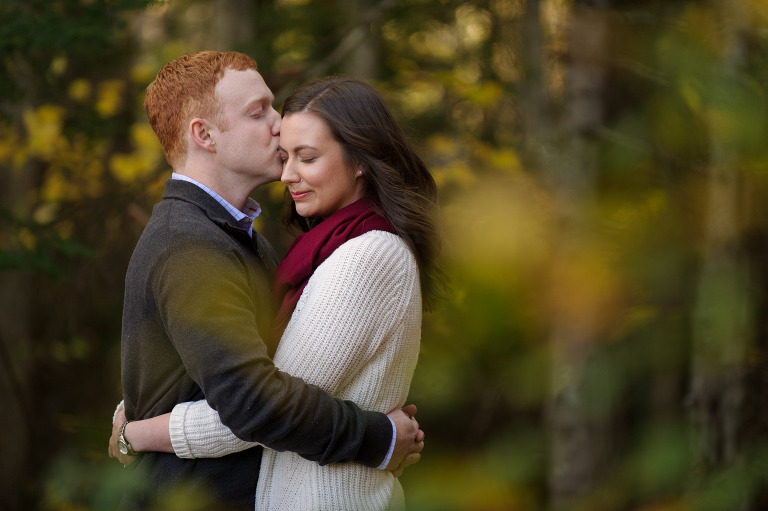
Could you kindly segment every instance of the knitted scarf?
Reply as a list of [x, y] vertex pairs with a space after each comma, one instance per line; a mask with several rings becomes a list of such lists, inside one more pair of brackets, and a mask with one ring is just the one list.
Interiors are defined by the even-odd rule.
[[298, 235], [288, 250], [284, 258], [275, 271], [273, 285], [273, 301], [277, 312], [272, 328], [270, 346], [273, 352], [309, 279], [317, 268], [340, 246], [347, 241], [370, 231], [377, 230], [395, 233], [395, 229], [387, 220], [373, 211], [371, 207], [373, 198], [365, 197], [335, 212], [309, 231]]

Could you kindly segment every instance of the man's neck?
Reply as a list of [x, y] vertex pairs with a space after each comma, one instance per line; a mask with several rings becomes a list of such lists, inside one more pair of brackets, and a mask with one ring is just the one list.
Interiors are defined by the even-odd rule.
[[193, 179], [211, 189], [233, 206], [242, 211], [244, 210], [248, 199], [254, 187], [247, 184], [236, 182], [236, 180], [230, 180], [222, 179], [211, 172], [206, 172], [196, 171], [193, 169], [186, 168], [182, 169], [174, 169], [175, 173], [184, 175]]

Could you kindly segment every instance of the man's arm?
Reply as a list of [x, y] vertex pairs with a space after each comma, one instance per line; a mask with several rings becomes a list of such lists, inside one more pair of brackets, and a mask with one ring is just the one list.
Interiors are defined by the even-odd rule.
[[[362, 410], [353, 403], [332, 398], [318, 388], [277, 370], [269, 357], [256, 325], [255, 308], [266, 304], [254, 304], [253, 289], [244, 261], [233, 252], [222, 250], [194, 250], [169, 259], [155, 285], [155, 291], [165, 326], [190, 376], [199, 385], [211, 406], [218, 411], [222, 421], [240, 438], [261, 443], [277, 450], [291, 450], [310, 460], [322, 463], [355, 461], [376, 467], [383, 459], [392, 438], [391, 424], [384, 414]], [[403, 435], [416, 437], [418, 429], [405, 423]]]
[[[257, 444], [238, 439], [229, 429], [222, 425], [217, 437], [212, 440], [209, 435], [205, 439], [194, 437], [181, 440], [173, 435], [174, 428], [172, 414], [164, 414], [156, 417], [127, 423], [123, 433], [136, 452], [159, 452], [174, 453], [181, 458], [216, 457], [227, 455], [252, 447]], [[385, 469], [391, 471], [398, 478], [406, 467], [418, 462], [424, 446], [424, 433], [420, 429], [415, 438], [401, 438], [401, 446], [397, 449]], [[137, 456], [129, 456], [120, 452], [117, 443], [118, 434], [122, 425], [126, 423], [125, 412], [121, 402], [113, 416], [112, 433], [108, 448], [108, 455], [126, 466], [137, 460]], [[403, 414], [410, 420], [416, 412], [416, 405], [410, 405], [400, 410], [394, 410], [387, 415], [392, 419], [400, 422]], [[205, 400], [193, 403], [181, 403], [186, 409], [193, 404], [197, 406], [202, 405], [218, 418], [218, 414], [208, 406]], [[208, 446], [215, 444], [215, 451], [205, 451], [201, 444]], [[404, 457], [400, 458], [401, 451], [407, 453]], [[401, 459], [399, 466], [396, 462]], [[176, 424], [177, 431], [180, 424]], [[181, 441], [181, 447], [177, 446]], [[182, 416], [179, 420], [184, 421]]]

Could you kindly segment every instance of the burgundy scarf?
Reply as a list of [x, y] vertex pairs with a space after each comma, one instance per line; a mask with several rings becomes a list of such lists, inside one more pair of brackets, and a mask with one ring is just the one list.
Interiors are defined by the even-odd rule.
[[282, 261], [276, 268], [273, 284], [273, 301], [277, 312], [272, 328], [271, 348], [273, 352], [309, 279], [317, 268], [340, 246], [347, 241], [370, 231], [377, 230], [394, 233], [395, 229], [386, 219], [374, 212], [371, 207], [372, 199], [365, 197], [335, 212], [309, 231], [296, 237]]

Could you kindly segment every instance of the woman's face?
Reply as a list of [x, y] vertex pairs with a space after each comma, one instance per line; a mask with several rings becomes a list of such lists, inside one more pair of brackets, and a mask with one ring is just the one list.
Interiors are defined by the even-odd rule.
[[352, 167], [345, 161], [341, 145], [333, 138], [325, 121], [313, 114], [302, 112], [287, 115], [282, 120], [279, 151], [283, 162], [282, 181], [287, 187], [295, 203], [298, 214], [304, 217], [317, 217], [324, 218], [361, 198], [363, 189], [363, 180], [357, 169]]

